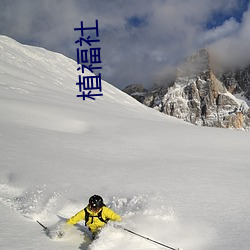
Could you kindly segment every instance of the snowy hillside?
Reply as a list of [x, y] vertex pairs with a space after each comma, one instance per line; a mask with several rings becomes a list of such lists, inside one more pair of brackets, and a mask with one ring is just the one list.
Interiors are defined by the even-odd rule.
[[88, 238], [83, 235], [84, 226], [71, 228], [62, 239], [51, 239], [45, 235], [37, 220], [52, 228], [59, 220], [58, 215], [67, 218], [75, 214], [87, 204], [89, 196], [96, 193], [102, 195], [107, 205], [123, 217], [123, 226], [138, 233], [175, 248], [180, 247], [186, 250], [248, 250], [250, 246], [250, 200], [250, 165], [249, 148], [250, 136], [248, 132], [197, 127], [160, 113], [141, 104], [129, 96], [103, 81], [103, 97], [97, 97], [95, 101], [77, 98], [78, 90], [75, 85], [78, 75], [76, 62], [61, 55], [39, 48], [22, 45], [7, 37], [0, 36], [0, 199], [1, 225], [0, 248], [5, 250], [22, 249], [41, 249], [138, 250], [164, 249], [163, 247], [109, 225], [102, 232], [99, 238], [91, 244]]

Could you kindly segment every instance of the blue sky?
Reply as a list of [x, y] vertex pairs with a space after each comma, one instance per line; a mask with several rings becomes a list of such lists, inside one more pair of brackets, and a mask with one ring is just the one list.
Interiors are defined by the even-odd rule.
[[222, 9], [217, 10], [212, 13], [211, 12], [211, 17], [208, 21], [206, 25], [206, 28], [209, 29], [215, 28], [218, 26], [222, 26], [225, 21], [233, 17], [236, 21], [240, 23], [242, 22], [243, 14], [247, 11], [249, 3], [249, 0], [239, 0], [237, 4], [236, 8], [231, 8], [233, 9], [229, 12], [224, 13]]
[[216, 60], [224, 64], [249, 64], [250, 38], [250, 19], [249, 0], [141, 0], [46, 0], [42, 1], [24, 0], [0, 0], [0, 34], [9, 36], [22, 43], [39, 46], [62, 53], [76, 60], [76, 47], [75, 42], [78, 38], [73, 28], [79, 27], [82, 20], [85, 27], [92, 27], [97, 19], [99, 23], [100, 41], [102, 64], [101, 74], [103, 79], [120, 88], [132, 83], [143, 83], [147, 88], [158, 82], [166, 82], [174, 69], [183, 59], [202, 48], [209, 48], [216, 57]]

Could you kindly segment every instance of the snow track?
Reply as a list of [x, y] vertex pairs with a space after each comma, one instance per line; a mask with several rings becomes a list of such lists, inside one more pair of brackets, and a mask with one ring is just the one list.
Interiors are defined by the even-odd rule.
[[38, 218], [43, 219], [47, 219], [57, 211], [61, 203], [61, 194], [55, 192], [51, 193], [46, 191], [46, 186], [38, 187], [34, 188], [30, 190], [23, 190], [19, 188], [14, 187], [8, 184], [0, 184], [0, 201], [4, 204], [12, 209], [17, 211], [23, 216], [34, 221]]
[[[81, 203], [69, 201], [64, 197], [63, 192], [59, 193], [51, 193], [48, 187], [44, 186], [40, 187], [36, 187], [27, 191], [14, 187], [9, 184], [1, 184], [0, 185], [0, 201], [12, 210], [16, 211], [22, 216], [35, 222], [37, 220], [45, 222], [51, 231], [50, 237], [59, 242], [64, 242], [65, 244], [75, 246], [79, 243], [79, 249], [86, 250], [86, 249], [97, 250], [97, 249], [108, 250], [123, 248], [124, 249], [142, 249], [146, 250], [163, 248], [158, 245], [120, 229], [115, 228], [111, 222], [101, 232], [98, 239], [91, 243], [87, 234], [87, 230], [82, 222], [68, 230], [61, 240], [56, 237], [56, 231], [59, 227], [63, 227], [65, 220], [59, 220], [56, 214], [63, 214], [69, 217], [74, 214], [77, 208], [83, 208]], [[178, 216], [171, 207], [166, 206], [165, 198], [161, 195], [151, 195], [149, 194], [130, 197], [119, 198], [115, 197], [106, 197], [107, 205], [120, 214], [123, 218], [122, 226], [157, 241], [166, 243], [177, 248], [181, 244], [188, 246], [186, 239], [191, 240], [190, 249], [195, 245], [200, 244], [195, 238], [199, 231], [185, 232], [182, 230], [188, 230], [184, 222], [180, 221]]]

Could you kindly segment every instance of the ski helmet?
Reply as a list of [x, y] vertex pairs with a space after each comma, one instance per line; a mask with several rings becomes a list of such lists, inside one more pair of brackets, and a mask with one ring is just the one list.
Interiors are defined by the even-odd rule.
[[103, 207], [104, 204], [103, 201], [102, 197], [98, 195], [95, 195], [91, 196], [89, 200], [89, 204], [90, 208], [94, 210], [98, 210]]

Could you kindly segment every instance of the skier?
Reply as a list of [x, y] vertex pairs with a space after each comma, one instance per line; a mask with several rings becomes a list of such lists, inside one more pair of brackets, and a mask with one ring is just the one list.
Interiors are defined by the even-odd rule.
[[89, 229], [92, 233], [92, 238], [94, 239], [97, 235], [101, 228], [105, 226], [105, 225], [109, 220], [121, 222], [121, 217], [112, 210], [110, 208], [106, 207], [101, 196], [97, 195], [94, 195], [89, 198], [89, 203], [86, 207], [70, 218], [67, 222], [67, 224], [71, 225], [75, 224], [81, 220], [85, 220], [85, 224]]

